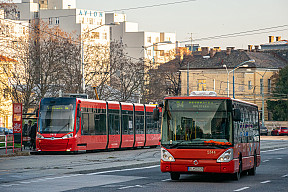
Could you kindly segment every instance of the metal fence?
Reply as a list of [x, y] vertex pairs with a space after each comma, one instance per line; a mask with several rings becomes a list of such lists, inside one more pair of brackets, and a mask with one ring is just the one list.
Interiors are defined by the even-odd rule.
[[[14, 136], [13, 134], [9, 135], [9, 134], [7, 135], [0, 135], [0, 144], [3, 143], [4, 143], [4, 147], [1, 147], [0, 145], [0, 150], [1, 148], [4, 149], [5, 147], [6, 151], [6, 155], [7, 153], [8, 148], [12, 148], [13, 150], [13, 154], [14, 152]], [[7, 145], [10, 143], [12, 143], [12, 145]], [[12, 137], [12, 141], [11, 139]]]

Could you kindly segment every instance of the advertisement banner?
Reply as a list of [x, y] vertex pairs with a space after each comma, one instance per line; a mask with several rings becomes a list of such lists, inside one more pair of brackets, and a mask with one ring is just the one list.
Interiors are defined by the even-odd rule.
[[22, 103], [13, 103], [13, 131], [14, 135], [16, 133], [22, 133]]

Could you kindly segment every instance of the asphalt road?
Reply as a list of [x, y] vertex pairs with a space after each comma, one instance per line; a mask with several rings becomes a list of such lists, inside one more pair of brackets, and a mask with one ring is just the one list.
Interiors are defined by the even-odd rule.
[[[89, 154], [84, 154], [73, 156], [69, 155], [16, 157], [7, 159], [0, 159], [0, 192], [28, 191], [26, 192], [40, 191], [42, 192], [49, 191], [92, 191], [156, 191], [217, 191], [262, 191], [287, 191], [288, 173], [288, 147], [282, 147], [285, 141], [263, 141], [262, 145], [267, 147], [261, 150], [261, 165], [257, 168], [257, 172], [256, 176], [245, 176], [241, 177], [240, 181], [233, 181], [229, 176], [217, 175], [181, 175], [180, 181], [171, 181], [169, 174], [160, 172], [159, 163], [154, 163], [158, 156], [157, 149], [145, 149], [129, 151], [105, 152]], [[35, 162], [46, 158], [47, 164], [46, 168], [42, 163]], [[28, 168], [24, 163], [28, 164], [29, 161], [36, 166]], [[128, 165], [126, 159], [130, 159], [132, 165]], [[80, 159], [87, 163], [81, 166]], [[70, 165], [71, 169], [65, 164], [65, 160]], [[76, 170], [71, 162], [75, 162]], [[84, 159], [92, 161], [90, 165], [88, 162]], [[99, 155], [99, 160], [94, 158]], [[52, 166], [57, 161], [59, 164]], [[67, 161], [72, 158], [75, 161]], [[133, 165], [136, 161], [138, 166]], [[2, 166], [6, 164], [6, 169]], [[117, 154], [123, 154], [118, 157]], [[117, 164], [120, 166], [113, 166]], [[49, 160], [52, 162], [50, 165]]]

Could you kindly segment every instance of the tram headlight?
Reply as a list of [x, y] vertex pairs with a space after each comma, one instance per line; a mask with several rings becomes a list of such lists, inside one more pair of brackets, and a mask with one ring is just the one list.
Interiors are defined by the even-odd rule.
[[168, 161], [172, 162], [176, 160], [174, 158], [166, 149], [162, 148], [161, 149], [161, 159], [164, 161]]
[[230, 162], [233, 158], [233, 149], [231, 148], [227, 150], [217, 159], [218, 164], [219, 163], [224, 162]]
[[44, 138], [41, 134], [37, 133], [37, 138], [41, 139], [45, 139]]
[[62, 137], [62, 139], [65, 139], [73, 137], [73, 133], [70, 133]]

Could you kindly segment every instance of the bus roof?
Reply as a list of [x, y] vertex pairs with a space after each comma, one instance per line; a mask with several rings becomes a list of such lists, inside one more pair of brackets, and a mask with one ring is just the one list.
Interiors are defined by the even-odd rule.
[[230, 100], [239, 102], [255, 106], [257, 106], [256, 104], [252, 103], [237, 99], [235, 99], [228, 97], [211, 96], [173, 96], [171, 97], [165, 97], [164, 100], [187, 100], [191, 99], [198, 100], [205, 100], [203, 99], [207, 100], [211, 99], [212, 100]]

